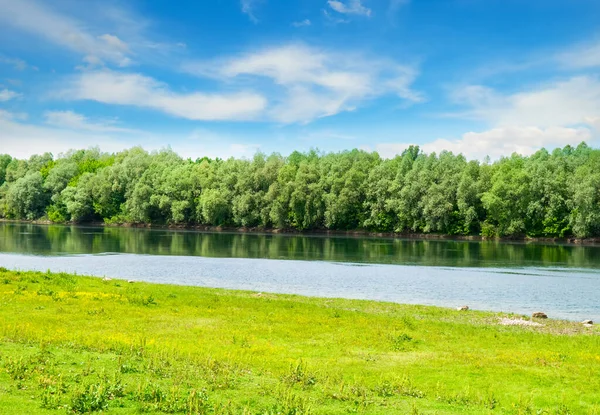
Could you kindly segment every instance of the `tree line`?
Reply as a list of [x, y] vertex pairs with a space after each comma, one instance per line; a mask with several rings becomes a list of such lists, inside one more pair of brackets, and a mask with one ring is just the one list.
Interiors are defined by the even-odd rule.
[[288, 156], [257, 154], [251, 159], [184, 159], [169, 149], [149, 153], [138, 146], [112, 155], [95, 148], [68, 152], [55, 158], [52, 154], [35, 155], [25, 161], [0, 154], [0, 216], [8, 219], [25, 220], [46, 219], [56, 223], [101, 221], [112, 223], [232, 226], [304, 230], [362, 230], [404, 233], [436, 233], [452, 235], [559, 237], [600, 237], [600, 151], [583, 143], [575, 147], [569, 146], [549, 152], [543, 149], [530, 156], [512, 155], [493, 162], [468, 160], [464, 156], [446, 152], [426, 154], [414, 145], [392, 159], [382, 159], [377, 153], [354, 150], [336, 153], [294, 152]]

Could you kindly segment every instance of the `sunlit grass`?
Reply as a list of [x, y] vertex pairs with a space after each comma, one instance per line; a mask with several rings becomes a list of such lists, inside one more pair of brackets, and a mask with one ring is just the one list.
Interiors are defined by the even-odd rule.
[[0, 414], [23, 414], [84, 413], [92, 411], [120, 414], [157, 413], [206, 414], [453, 414], [600, 414], [600, 330], [571, 322], [546, 321], [543, 327], [508, 327], [497, 324], [500, 314], [376, 302], [318, 298], [139, 283], [60, 274], [0, 271]]

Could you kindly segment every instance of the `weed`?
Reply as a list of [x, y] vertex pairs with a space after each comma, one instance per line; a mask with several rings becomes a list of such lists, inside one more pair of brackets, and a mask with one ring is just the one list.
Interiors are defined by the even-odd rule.
[[75, 413], [84, 414], [108, 409], [111, 396], [109, 391], [104, 384], [100, 383], [101, 384], [89, 384], [75, 391], [71, 399], [70, 410]]
[[174, 387], [165, 392], [158, 384], [148, 383], [149, 384], [139, 386], [135, 398], [140, 404], [139, 408], [143, 411], [158, 411], [168, 413], [178, 413], [201, 414], [206, 413], [209, 401], [205, 390], [196, 390], [198, 389], [184, 390]]
[[314, 373], [308, 372], [305, 364], [301, 359], [298, 363], [290, 365], [288, 373], [283, 376], [282, 379], [283, 382], [289, 385], [299, 384], [306, 387], [313, 386], [317, 383], [317, 379]]
[[262, 415], [312, 415], [312, 409], [307, 399], [295, 394], [290, 391], [285, 391], [280, 398], [278, 403], [274, 405], [269, 409], [260, 414]]
[[397, 392], [397, 386], [392, 384], [390, 381], [385, 380], [385, 381], [380, 382], [379, 384], [375, 386], [374, 391], [379, 397], [383, 397], [384, 398], [394, 396]]
[[37, 292], [37, 295], [40, 296], [53, 296], [54, 293], [55, 292], [50, 289], [46, 287], [42, 286]]
[[30, 362], [22, 357], [18, 358], [19, 359], [9, 357], [4, 363], [6, 370], [10, 377], [14, 381], [21, 381], [26, 379], [31, 373], [33, 369]]
[[403, 333], [398, 335], [394, 334], [389, 335], [389, 340], [394, 351], [405, 351], [411, 349], [415, 343], [413, 338], [405, 333]]

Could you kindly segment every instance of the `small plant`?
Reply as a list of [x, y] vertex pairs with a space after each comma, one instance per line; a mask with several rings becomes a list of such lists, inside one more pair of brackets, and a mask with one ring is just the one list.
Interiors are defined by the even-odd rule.
[[288, 391], [281, 396], [279, 402], [265, 412], [264, 415], [312, 415], [312, 409], [309, 404], [307, 399], [303, 398]]
[[398, 335], [390, 335], [389, 337], [392, 347], [393, 351], [404, 351], [408, 350], [411, 345], [414, 344], [414, 339], [406, 333], [403, 333]]
[[128, 374], [139, 373], [139, 369], [133, 365], [128, 362], [127, 362], [120, 364], [119, 369], [120, 373], [124, 374]]
[[27, 289], [27, 285], [21, 284], [19, 284], [16, 288], [14, 292], [15, 295], [23, 295], [23, 294]]
[[390, 381], [385, 380], [381, 382], [374, 388], [374, 392], [380, 397], [386, 398], [387, 397], [391, 397], [395, 395], [397, 393], [398, 387], [390, 382]]
[[61, 401], [61, 397], [54, 389], [48, 388], [42, 391], [40, 398], [41, 402], [40, 407], [44, 409], [48, 409], [53, 410], [58, 409], [62, 406]]
[[148, 307], [150, 306], [154, 306], [158, 305], [153, 295], [151, 294], [147, 296], [138, 294], [129, 294], [127, 297], [128, 301], [132, 304], [140, 305]]
[[308, 372], [305, 365], [301, 360], [296, 365], [292, 364], [287, 374], [283, 376], [282, 381], [290, 385], [299, 384], [306, 386], [314, 386], [317, 382], [316, 376], [312, 373]]
[[97, 384], [90, 384], [76, 391], [73, 395], [71, 401], [70, 410], [75, 413], [82, 414], [109, 409], [110, 392], [103, 383]]
[[99, 308], [101, 309], [95, 309], [89, 310], [88, 309], [87, 314], [91, 316], [101, 315], [105, 314], [105, 312], [104, 308]]
[[6, 370], [10, 377], [14, 381], [22, 381], [26, 379], [30, 375], [34, 368], [31, 366], [31, 362], [27, 360], [22, 357], [18, 359], [9, 357], [5, 362], [5, 366]]
[[40, 296], [52, 296], [54, 293], [55, 292], [46, 287], [42, 286], [37, 292], [37, 295]]
[[166, 413], [176, 413], [199, 414], [205, 413], [208, 406], [208, 396], [205, 390], [198, 390], [194, 389], [187, 391], [183, 391], [176, 386], [167, 392], [163, 391], [157, 384], [149, 383], [144, 386], [140, 385], [134, 399], [140, 403], [139, 409], [143, 412], [150, 411], [158, 411]]

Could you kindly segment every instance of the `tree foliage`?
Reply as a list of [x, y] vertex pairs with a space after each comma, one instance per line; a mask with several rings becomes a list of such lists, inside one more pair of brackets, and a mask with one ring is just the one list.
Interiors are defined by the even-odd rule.
[[306, 230], [317, 229], [348, 230], [362, 229], [381, 232], [461, 234], [467, 235], [563, 237], [573, 235], [580, 237], [600, 236], [600, 151], [582, 144], [575, 148], [569, 146], [549, 152], [543, 149], [528, 157], [515, 154], [493, 162], [468, 161], [462, 156], [447, 152], [424, 154], [414, 145], [393, 159], [382, 159], [378, 154], [357, 150], [326, 154], [313, 150], [306, 153], [294, 152], [287, 157], [258, 153], [251, 159], [184, 159], [169, 149], [149, 153], [138, 147], [114, 154], [103, 153], [96, 149], [72, 151], [55, 158], [49, 153], [21, 160], [0, 154], [0, 216], [12, 219], [47, 219], [57, 222], [103, 221], [111, 223], [172, 224], [253, 227]]

